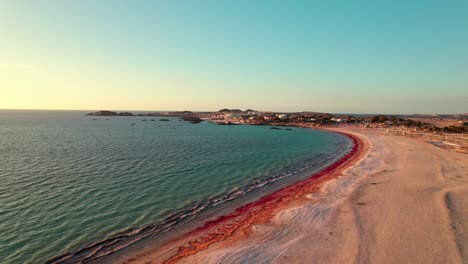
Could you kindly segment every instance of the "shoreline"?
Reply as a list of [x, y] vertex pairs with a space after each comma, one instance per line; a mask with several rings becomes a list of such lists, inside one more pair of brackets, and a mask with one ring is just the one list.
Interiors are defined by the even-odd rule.
[[[181, 237], [181, 234], [187, 234], [217, 220], [221, 217], [232, 214], [237, 209], [254, 202], [282, 189], [307, 179], [334, 164], [348, 154], [355, 144], [347, 137], [340, 136], [342, 143], [329, 155], [318, 161], [310, 160], [298, 167], [289, 169], [277, 175], [253, 182], [224, 194], [220, 196], [211, 196], [209, 200], [195, 204], [179, 211], [169, 214], [163, 221], [138, 228], [125, 230], [110, 236], [102, 240], [96, 240], [77, 249], [48, 259], [45, 263], [73, 263], [77, 261], [96, 263], [113, 263], [132, 254], [149, 245], [153, 247], [165, 245], [169, 242]], [[265, 190], [255, 189], [260, 186], [267, 185]], [[202, 215], [196, 213], [208, 208]], [[290, 178], [283, 175], [296, 175]], [[234, 198], [239, 198], [232, 202], [228, 202]], [[333, 132], [327, 131], [332, 134], [341, 134]], [[307, 130], [311, 128], [301, 128]], [[321, 164], [315, 168], [316, 164]]]
[[133, 255], [119, 261], [126, 263], [146, 263], [154, 261], [157, 263], [173, 263], [205, 250], [211, 245], [231, 242], [249, 237], [252, 232], [252, 227], [259, 224], [265, 224], [271, 221], [280, 210], [306, 202], [307, 200], [306, 196], [317, 192], [330, 180], [341, 175], [341, 173], [351, 167], [366, 154], [368, 147], [364, 140], [354, 134], [340, 131], [325, 130], [329, 132], [341, 134], [352, 140], [353, 145], [350, 151], [338, 160], [332, 164], [302, 181], [290, 185], [263, 197], [256, 201], [249, 203], [238, 208], [232, 213], [220, 217], [212, 221], [207, 222], [202, 226], [157, 248], [150, 248]]
[[[288, 206], [277, 212], [270, 222], [253, 226], [251, 236], [228, 242], [209, 245], [209, 249], [181, 259], [180, 263], [388, 263], [468, 263], [468, 218], [466, 212], [468, 201], [468, 156], [438, 148], [429, 144], [409, 138], [382, 134], [372, 130], [361, 130], [345, 129], [344, 131], [361, 135], [371, 148], [363, 159], [355, 165], [344, 171], [343, 176], [333, 178], [326, 182], [318, 192], [307, 195], [308, 201]], [[161, 257], [150, 263], [160, 263]]]

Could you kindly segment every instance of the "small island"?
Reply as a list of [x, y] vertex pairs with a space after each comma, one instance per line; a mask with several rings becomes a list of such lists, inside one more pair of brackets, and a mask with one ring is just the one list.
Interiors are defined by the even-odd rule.
[[129, 112], [117, 112], [105, 110], [101, 110], [101, 111], [85, 114], [88, 116], [133, 116], [135, 115]]
[[182, 116], [181, 119], [185, 121], [187, 121], [193, 124], [197, 124], [203, 122], [203, 119], [200, 118], [196, 116], [190, 115], [186, 116]]

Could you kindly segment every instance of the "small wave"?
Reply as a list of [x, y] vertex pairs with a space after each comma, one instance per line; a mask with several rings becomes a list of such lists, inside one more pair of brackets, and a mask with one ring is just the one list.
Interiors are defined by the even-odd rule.
[[343, 144], [329, 155], [320, 159], [308, 161], [298, 168], [283, 170], [267, 177], [258, 179], [251, 183], [242, 187], [236, 187], [231, 192], [221, 195], [212, 197], [207, 201], [193, 206], [187, 209], [169, 214], [161, 223], [146, 226], [142, 228], [127, 230], [107, 239], [97, 242], [81, 248], [71, 253], [67, 253], [48, 260], [46, 263], [74, 263], [79, 262], [83, 263], [98, 259], [113, 253], [150, 236], [153, 237], [170, 231], [179, 224], [185, 221], [193, 218], [203, 212], [223, 204], [250, 193], [254, 192], [281, 180], [289, 178], [307, 169], [316, 167], [334, 159], [341, 155], [346, 155], [347, 144]]

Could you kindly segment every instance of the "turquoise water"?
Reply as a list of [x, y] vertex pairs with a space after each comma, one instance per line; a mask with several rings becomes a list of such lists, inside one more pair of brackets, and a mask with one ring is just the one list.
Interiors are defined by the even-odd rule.
[[[261, 190], [271, 183], [287, 182], [304, 170], [317, 168], [344, 153], [351, 143], [347, 138], [336, 134], [305, 129], [275, 130], [262, 126], [220, 126], [208, 123], [193, 124], [173, 118], [168, 122], [139, 117], [88, 117], [78, 111], [0, 111], [0, 263], [39, 263], [58, 255], [75, 250], [85, 245], [111, 237], [130, 228], [136, 229], [164, 222], [179, 212], [193, 212], [190, 217], [223, 203], [232, 202], [247, 192]], [[165, 231], [171, 228], [165, 225]]]

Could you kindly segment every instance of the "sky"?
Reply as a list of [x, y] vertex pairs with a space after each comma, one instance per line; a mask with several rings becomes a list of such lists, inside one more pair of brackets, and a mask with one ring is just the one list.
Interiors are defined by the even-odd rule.
[[468, 1], [464, 0], [399, 0], [387, 1], [369, 0], [285, 1], [265, 0], [133, 1], [49, 0], [16, 1], [0, 0], [0, 109], [171, 110], [217, 110], [223, 108], [234, 108], [279, 111], [317, 111], [339, 113], [408, 113], [468, 113]]

